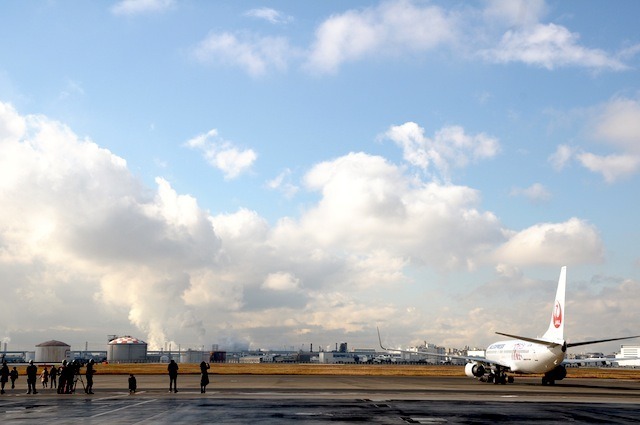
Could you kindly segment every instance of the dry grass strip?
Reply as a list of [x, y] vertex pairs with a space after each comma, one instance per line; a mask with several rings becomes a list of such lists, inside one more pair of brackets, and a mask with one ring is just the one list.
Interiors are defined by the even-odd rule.
[[[230, 375], [238, 374], [251, 375], [300, 375], [385, 376], [464, 376], [464, 370], [462, 366], [397, 365], [367, 365], [345, 364], [341, 365], [323, 364], [273, 364], [267, 363], [247, 364], [226, 363], [222, 364], [211, 364], [210, 374]], [[109, 364], [97, 364], [95, 367], [97, 374], [108, 375], [122, 375], [132, 373], [139, 375], [158, 375], [167, 373], [167, 364], [147, 363], [113, 363]], [[568, 368], [568, 378], [594, 378], [640, 380], [640, 369], [614, 368]], [[180, 374], [198, 374], [200, 370], [198, 364], [179, 363]], [[18, 367], [20, 374], [24, 376], [26, 367]], [[42, 370], [41, 364], [38, 370]], [[80, 371], [84, 372], [84, 368]]]

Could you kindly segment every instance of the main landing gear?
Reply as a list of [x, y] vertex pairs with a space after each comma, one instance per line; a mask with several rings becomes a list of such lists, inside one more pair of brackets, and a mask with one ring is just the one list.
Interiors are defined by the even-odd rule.
[[481, 381], [485, 381], [489, 383], [497, 384], [501, 384], [503, 385], [509, 383], [514, 383], [514, 377], [506, 374], [507, 373], [499, 368], [496, 368], [489, 373], [486, 378], [481, 378]]

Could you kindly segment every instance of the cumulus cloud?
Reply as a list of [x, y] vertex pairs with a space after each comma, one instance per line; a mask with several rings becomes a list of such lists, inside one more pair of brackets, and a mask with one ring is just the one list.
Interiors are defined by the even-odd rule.
[[467, 135], [461, 126], [445, 127], [437, 131], [433, 138], [426, 138], [424, 128], [413, 122], [408, 122], [398, 126], [393, 126], [383, 135], [402, 148], [404, 159], [412, 165], [427, 170], [431, 167], [435, 169], [445, 181], [450, 179], [450, 168], [465, 168], [470, 162], [494, 157], [500, 150], [499, 142], [495, 139], [482, 133], [475, 135]]
[[[440, 268], [472, 266], [483, 253], [488, 242], [502, 239], [495, 215], [478, 210], [479, 194], [468, 187], [429, 183], [415, 185], [411, 178], [403, 174], [401, 169], [382, 158], [361, 153], [352, 153], [343, 157], [316, 165], [305, 177], [305, 183], [309, 189], [320, 191], [322, 198], [316, 207], [308, 210], [298, 225], [299, 229], [293, 233], [291, 223], [284, 223], [278, 231], [285, 234], [288, 239], [295, 233], [298, 237], [311, 238], [317, 246], [326, 246], [334, 250], [347, 249], [354, 254], [369, 256], [374, 251], [383, 251], [398, 266], [405, 260]], [[322, 232], [314, 231], [321, 228]]]
[[271, 8], [264, 7], [260, 8], [252, 9], [245, 13], [245, 15], [251, 17], [265, 20], [273, 24], [283, 24], [291, 22], [293, 19], [293, 17], [287, 15], [277, 10]]
[[200, 150], [208, 163], [214, 167], [222, 171], [225, 179], [233, 179], [250, 169], [257, 158], [257, 154], [251, 149], [246, 149], [242, 150], [236, 147], [233, 143], [224, 140], [220, 138], [216, 129], [213, 129], [208, 132], [200, 134], [189, 140], [184, 145], [190, 148]]
[[519, 232], [510, 232], [508, 240], [497, 249], [495, 253], [498, 261], [519, 266], [528, 265], [538, 265], [542, 264], [553, 265], [557, 264], [559, 259], [565, 264], [577, 264], [602, 261], [604, 257], [604, 246], [596, 228], [587, 222], [577, 218], [572, 218], [564, 223], [547, 223], [537, 224]]
[[[472, 271], [483, 266], [500, 264], [503, 269], [539, 263], [598, 261], [603, 252], [596, 228], [577, 218], [561, 223], [537, 224], [521, 231], [505, 229], [495, 215], [480, 208], [480, 194], [470, 187], [422, 181], [384, 158], [363, 153], [352, 153], [316, 164], [304, 176], [305, 188], [319, 196], [296, 217], [283, 217], [272, 225], [256, 211], [245, 209], [211, 215], [191, 196], [177, 193], [168, 180], [158, 177], [152, 187], [146, 187], [128, 171], [126, 160], [87, 139], [80, 139], [67, 127], [44, 116], [21, 116], [11, 105], [0, 103], [0, 236], [0, 291], [14, 301], [3, 306], [4, 318], [0, 332], [20, 344], [26, 336], [59, 339], [81, 344], [96, 333], [141, 332], [154, 349], [179, 339], [182, 346], [237, 342], [254, 347], [277, 346], [299, 340], [300, 335], [313, 335], [320, 343], [348, 336], [350, 340], [371, 341], [373, 324], [383, 316], [412, 335], [421, 335], [425, 323], [433, 323], [435, 331], [429, 333], [440, 343], [459, 341], [470, 334], [450, 329], [468, 318], [457, 310], [410, 309], [416, 302], [390, 298], [412, 285], [418, 293], [429, 293], [434, 305], [451, 305], [439, 286], [450, 284], [445, 276], [454, 271]], [[210, 132], [191, 140], [194, 148], [206, 147], [218, 133]], [[496, 321], [493, 309], [474, 312], [474, 318]], [[434, 281], [414, 280], [423, 270], [436, 271]], [[68, 317], [58, 313], [72, 305], [75, 313]], [[96, 319], [78, 323], [77, 316]]]
[[243, 70], [253, 77], [259, 77], [264, 75], [270, 70], [276, 70], [281, 71], [286, 70], [290, 56], [293, 50], [289, 45], [288, 39], [281, 37], [263, 37], [246, 34], [234, 34], [227, 32], [221, 33], [211, 33], [194, 48], [192, 52], [195, 59], [203, 63], [227, 66], [237, 67]]
[[[3, 207], [0, 212], [0, 274], [3, 283], [11, 275], [11, 283], [3, 284], [2, 291], [13, 298], [25, 300], [4, 307], [4, 313], [20, 319], [17, 324], [22, 332], [35, 332], [47, 323], [54, 323], [67, 329], [75, 329], [76, 317], [90, 317], [103, 311], [104, 302], [113, 308], [115, 315], [108, 315], [102, 325], [122, 328], [119, 313], [146, 333], [153, 347], [163, 343], [189, 313], [189, 309], [180, 299], [179, 294], [188, 284], [190, 271], [212, 264], [219, 242], [206, 216], [193, 198], [176, 194], [166, 181], [159, 179], [157, 190], [147, 190], [128, 172], [125, 160], [87, 140], [81, 140], [66, 126], [41, 116], [20, 117], [10, 105], [1, 104], [0, 114], [0, 196]], [[70, 307], [76, 312], [68, 319], [56, 313]], [[194, 324], [198, 335], [204, 330]]]
[[156, 13], [163, 12], [172, 8], [175, 6], [175, 0], [122, 0], [111, 6], [111, 12], [115, 15], [131, 16], [149, 13]]
[[440, 7], [430, 5], [420, 6], [410, 1], [396, 1], [394, 2], [384, 2], [377, 6], [358, 10], [352, 10], [332, 16], [323, 22], [316, 30], [315, 39], [308, 55], [307, 67], [315, 72], [324, 73], [335, 73], [343, 63], [370, 57], [391, 56], [407, 52], [424, 52], [449, 42], [453, 39], [456, 28], [453, 17]]

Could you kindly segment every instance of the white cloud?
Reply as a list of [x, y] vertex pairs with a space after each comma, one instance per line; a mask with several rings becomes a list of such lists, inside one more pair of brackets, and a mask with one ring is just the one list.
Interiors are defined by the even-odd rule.
[[297, 192], [299, 191], [299, 187], [290, 182], [290, 177], [292, 173], [290, 169], [287, 168], [277, 176], [273, 179], [268, 181], [266, 184], [269, 189], [281, 191], [285, 197], [290, 199], [294, 197]]
[[640, 156], [634, 155], [615, 155], [615, 154], [603, 156], [585, 152], [577, 155], [578, 161], [586, 168], [593, 172], [601, 174], [607, 183], [613, 183], [621, 179], [627, 178], [640, 171]]
[[549, 201], [552, 197], [551, 194], [545, 186], [539, 183], [535, 183], [527, 188], [516, 188], [512, 189], [511, 194], [513, 196], [524, 196], [530, 201], [534, 203], [540, 203]]
[[481, 133], [473, 136], [466, 134], [463, 128], [458, 126], [445, 127], [437, 131], [433, 138], [429, 138], [424, 135], [424, 129], [413, 122], [408, 122], [399, 126], [393, 126], [383, 135], [403, 148], [403, 158], [412, 165], [427, 170], [432, 166], [445, 180], [449, 180], [451, 167], [464, 168], [471, 162], [494, 157], [500, 151], [500, 145], [496, 139]]
[[316, 207], [309, 209], [297, 224], [290, 222], [282, 223], [277, 230], [277, 236], [291, 242], [299, 238], [301, 243], [308, 243], [331, 250], [347, 250], [354, 255], [370, 256], [372, 252], [384, 252], [388, 263], [397, 267], [406, 259], [438, 268], [472, 267], [486, 252], [486, 244], [500, 240], [502, 236], [499, 225], [494, 215], [477, 211], [478, 193], [467, 187], [431, 184], [416, 184], [398, 168], [382, 158], [361, 153], [353, 153], [335, 160], [321, 163], [310, 170], [305, 179], [308, 188], [321, 192], [322, 198]]
[[111, 12], [116, 15], [121, 15], [130, 16], [149, 13], [157, 13], [167, 11], [175, 6], [175, 0], [122, 0], [111, 6]]
[[576, 149], [567, 145], [559, 145], [557, 148], [555, 153], [549, 156], [548, 161], [553, 167], [557, 171], [561, 171], [570, 161], [576, 153]]
[[571, 32], [565, 27], [551, 23], [549, 24], [538, 24], [520, 29], [510, 30], [505, 33], [497, 46], [480, 52], [487, 60], [500, 63], [522, 62], [528, 65], [540, 66], [550, 70], [560, 67], [577, 66], [595, 69], [626, 70], [627, 66], [614, 57], [599, 49], [592, 49], [581, 46], [578, 42], [579, 35]]
[[640, 155], [640, 101], [634, 99], [622, 98], [615, 98], [603, 105], [597, 117], [593, 136], [616, 148], [626, 152]]
[[184, 143], [186, 147], [202, 151], [204, 157], [209, 164], [223, 172], [225, 179], [234, 179], [250, 169], [257, 158], [257, 154], [251, 149], [240, 150], [230, 142], [220, 138], [216, 129], [212, 129], [209, 132], [198, 135]]
[[484, 16], [491, 21], [497, 21], [501, 24], [509, 27], [516, 26], [527, 26], [534, 25], [540, 21], [547, 11], [547, 7], [544, 0], [491, 0], [486, 2], [486, 6], [483, 11]]
[[265, 20], [273, 24], [285, 24], [293, 21], [293, 17], [286, 15], [281, 12], [271, 8], [263, 7], [261, 8], [251, 9], [244, 14], [247, 16]]
[[[205, 214], [191, 197], [177, 195], [165, 180], [159, 179], [157, 191], [145, 189], [129, 172], [123, 159], [87, 140], [81, 140], [68, 128], [43, 116], [18, 117], [12, 107], [0, 103], [0, 204], [0, 278], [2, 292], [25, 301], [4, 306], [3, 313], [18, 318], [20, 322], [6, 322], [7, 329], [19, 329], [21, 334], [47, 329], [50, 322], [73, 333], [78, 321], [55, 314], [72, 304], [78, 317], [95, 317], [101, 326], [121, 328], [127, 325], [126, 317], [142, 331], [154, 346], [165, 341], [167, 335], [176, 331], [178, 321], [189, 317], [189, 307], [180, 301], [180, 294], [189, 286], [189, 272], [213, 264], [219, 242]], [[204, 328], [191, 321], [194, 333], [201, 335]]]
[[[440, 48], [448, 50], [453, 56], [466, 60], [477, 60], [479, 56], [492, 63], [509, 63], [518, 62], [551, 70], [563, 67], [585, 67], [596, 71], [607, 70], [619, 71], [630, 69], [623, 61], [632, 57], [638, 52], [638, 46], [628, 47], [614, 54], [595, 48], [586, 47], [580, 44], [580, 35], [561, 25], [541, 22], [548, 10], [545, 1], [501, 0], [488, 1], [485, 8], [461, 7], [444, 8], [433, 4], [410, 0], [388, 0], [373, 6], [349, 10], [331, 16], [318, 25], [311, 45], [304, 47], [294, 47], [288, 38], [265, 36], [243, 32], [212, 32], [191, 51], [199, 62], [240, 68], [253, 77], [259, 77], [273, 71], [285, 71], [293, 61], [302, 59], [305, 70], [318, 74], [334, 74], [346, 63], [367, 60], [382, 60], [427, 54]], [[289, 23], [292, 18], [275, 9], [265, 7], [248, 10], [245, 15], [277, 24]]]
[[585, 126], [590, 138], [596, 140], [604, 146], [612, 148], [615, 152], [606, 154], [596, 154], [588, 151], [584, 148], [570, 147], [566, 145], [560, 145], [554, 154], [549, 157], [549, 161], [556, 170], [561, 171], [567, 163], [574, 159], [585, 168], [592, 172], [601, 174], [605, 181], [611, 184], [615, 182], [632, 176], [640, 171], [640, 102], [634, 99], [622, 98], [614, 98], [608, 102], [590, 109], [586, 115], [589, 122]]
[[246, 35], [237, 35], [225, 32], [223, 33], [211, 33], [193, 49], [193, 55], [199, 62], [239, 67], [253, 77], [258, 77], [264, 75], [271, 69], [281, 71], [286, 70], [288, 62], [293, 50], [289, 45], [288, 39], [281, 37], [261, 37]]
[[[481, 331], [456, 326], [468, 320], [466, 304], [461, 311], [437, 305], [452, 305], [436, 287], [448, 284], [447, 273], [499, 264], [502, 271], [534, 263], [599, 261], [603, 249], [595, 227], [579, 219], [534, 225], [522, 231], [505, 229], [493, 213], [480, 210], [480, 194], [470, 187], [424, 182], [381, 157], [356, 152], [314, 165], [303, 178], [307, 189], [318, 193], [319, 201], [306, 205], [297, 217], [283, 217], [273, 226], [257, 212], [243, 208], [233, 213], [209, 215], [192, 196], [178, 194], [166, 179], [158, 178], [153, 188], [147, 188], [130, 173], [125, 160], [87, 140], [81, 140], [68, 128], [43, 116], [21, 116], [9, 105], [0, 103], [0, 228], [0, 291], [14, 301], [3, 306], [4, 321], [0, 332], [19, 344], [26, 337], [53, 337], [78, 345], [109, 327], [114, 332], [141, 333], [154, 348], [180, 337], [183, 347], [225, 341], [272, 347], [299, 340], [299, 335], [312, 335], [320, 342], [348, 336], [350, 341], [369, 341], [374, 334], [373, 325], [381, 316], [405, 330], [403, 336], [420, 337], [426, 322], [434, 325], [432, 336], [439, 343], [471, 342]], [[411, 286], [430, 295], [434, 308], [410, 311], [416, 300], [400, 298]], [[474, 310], [470, 318], [496, 322], [495, 306], [498, 301], [487, 300], [485, 310]], [[204, 149], [219, 137], [215, 130], [189, 140], [192, 148]], [[434, 271], [435, 280], [413, 280], [425, 270]], [[57, 313], [72, 304], [75, 314], [69, 317]], [[94, 318], [79, 325], [76, 316]]]
[[510, 264], [519, 266], [544, 264], [555, 265], [560, 261], [564, 264], [577, 264], [602, 261], [604, 253], [603, 244], [595, 227], [583, 220], [577, 218], [573, 218], [563, 223], [543, 223], [532, 226], [519, 232], [511, 232], [507, 242], [498, 248], [495, 254], [496, 262]]
[[392, 56], [408, 52], [418, 52], [430, 50], [453, 40], [455, 28], [454, 18], [437, 6], [419, 6], [410, 1], [382, 2], [379, 6], [358, 10], [350, 10], [341, 14], [331, 16], [316, 29], [315, 40], [310, 50], [307, 65], [311, 70], [321, 73], [335, 73], [342, 63], [370, 57], [385, 56]]

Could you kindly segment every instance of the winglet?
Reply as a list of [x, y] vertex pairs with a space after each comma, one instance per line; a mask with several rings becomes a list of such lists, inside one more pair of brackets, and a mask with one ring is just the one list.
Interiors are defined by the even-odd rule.
[[379, 340], [379, 343], [380, 347], [384, 350], [390, 350], [386, 348], [382, 345], [381, 337], [379, 329], [379, 327], [377, 327], [377, 331]]

